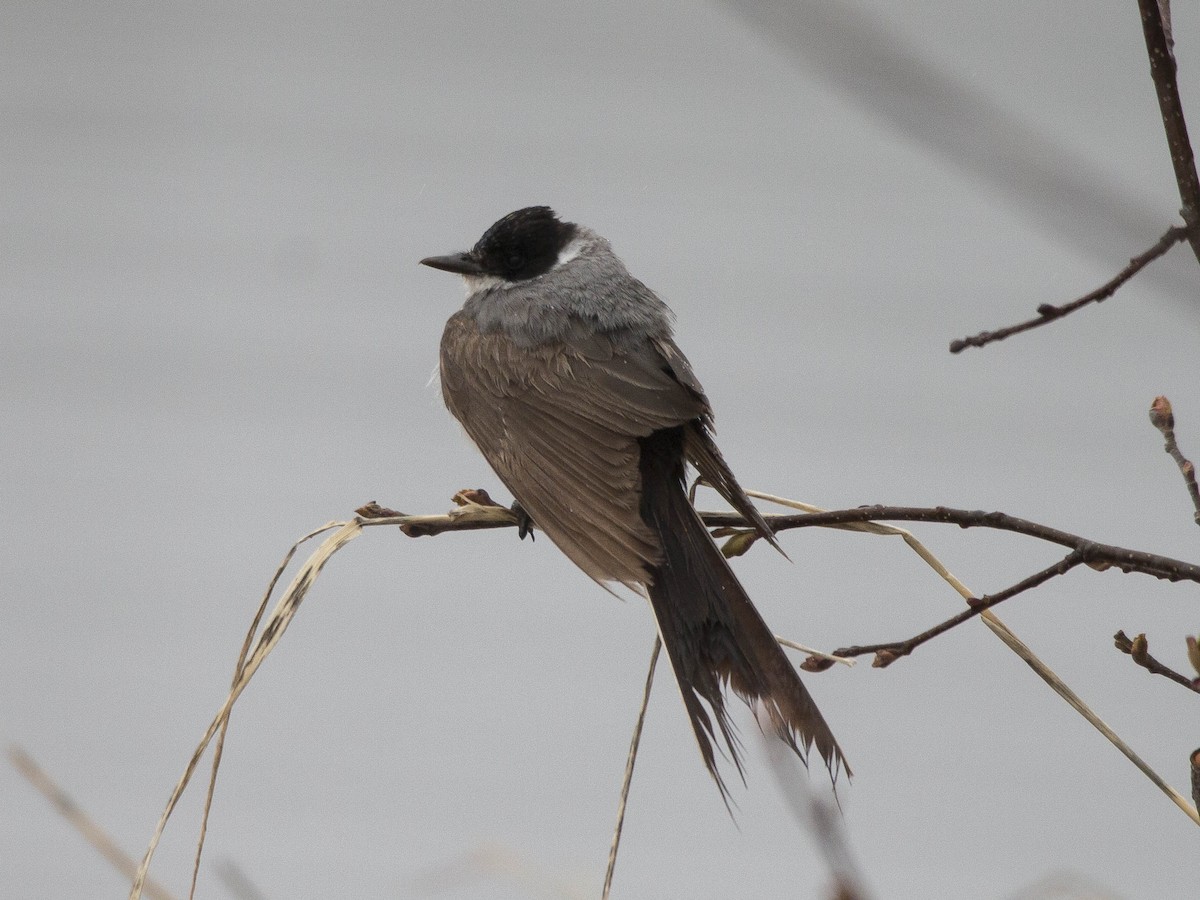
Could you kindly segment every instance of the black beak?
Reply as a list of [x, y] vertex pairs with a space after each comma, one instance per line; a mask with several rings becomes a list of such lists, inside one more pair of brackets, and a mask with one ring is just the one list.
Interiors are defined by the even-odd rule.
[[420, 264], [437, 269], [462, 275], [481, 275], [485, 273], [473, 256], [467, 252], [441, 256], [429, 257], [421, 260]]

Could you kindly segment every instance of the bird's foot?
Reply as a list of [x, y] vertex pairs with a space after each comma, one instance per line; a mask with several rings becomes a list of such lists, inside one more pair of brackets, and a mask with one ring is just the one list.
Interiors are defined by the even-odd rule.
[[514, 501], [510, 509], [517, 521], [518, 533], [519, 539], [523, 540], [528, 536], [532, 543], [535, 539], [533, 528], [534, 526], [533, 520], [519, 503]]

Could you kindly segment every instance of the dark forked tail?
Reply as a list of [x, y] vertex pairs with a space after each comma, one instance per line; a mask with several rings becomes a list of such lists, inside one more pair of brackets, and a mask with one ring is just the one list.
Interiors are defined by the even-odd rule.
[[835, 781], [840, 768], [851, 774], [836, 740], [801, 680], [687, 499], [684, 483], [682, 428], [661, 430], [640, 441], [641, 515], [663, 543], [663, 561], [652, 571], [648, 591], [658, 627], [707, 768], [728, 800], [727, 788], [717, 768], [712, 742], [718, 730], [739, 773], [744, 779], [739, 742], [725, 705], [725, 683], [750, 706], [760, 701], [777, 734], [807, 764], [808, 748], [815, 745]]

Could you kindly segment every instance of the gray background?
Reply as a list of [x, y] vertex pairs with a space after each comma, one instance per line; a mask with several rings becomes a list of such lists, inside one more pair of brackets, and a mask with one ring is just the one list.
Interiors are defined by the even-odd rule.
[[[798, 3], [781, 28], [767, 11], [715, 4], [439, 3], [4, 4], [0, 146], [0, 422], [4, 539], [0, 544], [0, 741], [24, 746], [130, 851], [140, 856], [173, 783], [224, 694], [242, 635], [271, 571], [296, 536], [371, 499], [414, 512], [443, 512], [458, 487], [498, 485], [429, 384], [442, 324], [462, 299], [456, 279], [415, 265], [422, 256], [466, 248], [500, 214], [536, 202], [596, 228], [679, 315], [678, 334], [714, 401], [722, 448], [745, 485], [835, 508], [877, 502], [998, 508], [1114, 543], [1195, 559], [1197, 533], [1180, 479], [1145, 415], [1156, 393], [1174, 400], [1185, 450], [1200, 458], [1196, 260], [1182, 247], [1098, 309], [990, 349], [949, 356], [949, 339], [1012, 322], [1099, 285], [1173, 222], [1178, 205], [1134, 2], [862, 3], [862, 13]], [[544, 542], [520, 545], [511, 531], [415, 541], [375, 528], [335, 558], [235, 713], [212, 823], [201, 896], [232, 896], [213, 870], [235, 864], [269, 897], [596, 896], [653, 631], [644, 603], [613, 601]], [[1053, 884], [1125, 897], [1194, 897], [1195, 827], [980, 625], [969, 625], [886, 671], [842, 668], [807, 679], [858, 774], [840, 793], [848, 833], [869, 885], [883, 898], [1045, 897]], [[619, 897], [823, 896], [828, 877], [779, 790], [749, 715], [739, 712], [750, 765], [733, 824], [699, 761], [673, 688], [659, 671], [615, 884]], [[1000, 615], [1172, 781], [1186, 790], [1185, 755], [1198, 743], [1192, 698], [1113, 651], [1111, 633], [1148, 631], [1152, 649], [1179, 668], [1195, 587], [1083, 570], [1001, 608]], [[758, 549], [736, 567], [776, 631], [819, 647], [906, 637], [959, 609], [954, 596], [901, 543], [806, 529], [783, 540], [795, 563]], [[9, 766], [0, 766], [0, 895], [119, 898], [128, 887]], [[1056, 558], [1056, 550], [1018, 537], [922, 526], [917, 532], [976, 593], [998, 590]], [[153, 873], [182, 892], [198, 822], [198, 784], [171, 821]], [[1193, 5], [1176, 4], [1183, 96], [1200, 126], [1200, 20]], [[483, 846], [514, 856], [520, 875], [467, 858]]]

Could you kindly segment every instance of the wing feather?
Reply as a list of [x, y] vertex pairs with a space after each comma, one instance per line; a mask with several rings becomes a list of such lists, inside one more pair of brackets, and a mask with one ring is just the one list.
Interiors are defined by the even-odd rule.
[[705, 418], [709, 409], [703, 395], [678, 380], [656, 341], [595, 333], [574, 335], [566, 342], [522, 348], [501, 333], [481, 333], [472, 318], [461, 312], [450, 319], [443, 336], [441, 356], [442, 387], [447, 406], [465, 428], [497, 474], [535, 522], [565, 554], [596, 581], [615, 581], [634, 586], [646, 580], [647, 570], [659, 561], [662, 549], [639, 513], [638, 439], [660, 429]]

